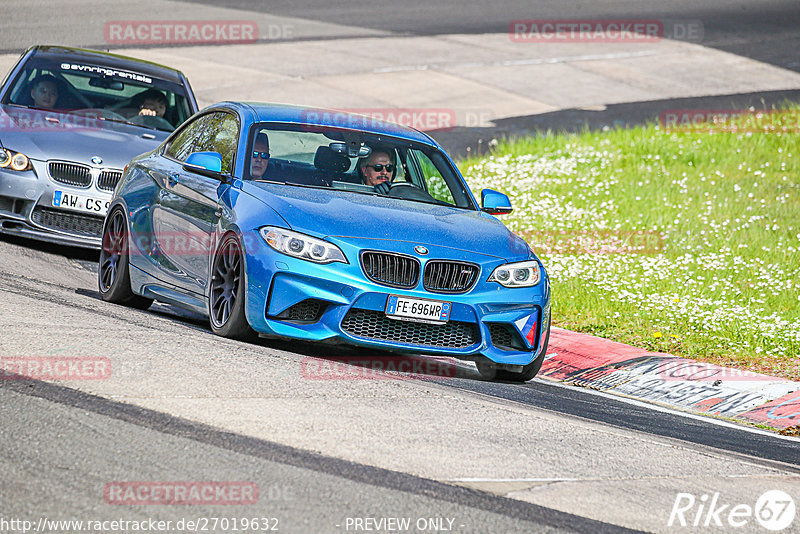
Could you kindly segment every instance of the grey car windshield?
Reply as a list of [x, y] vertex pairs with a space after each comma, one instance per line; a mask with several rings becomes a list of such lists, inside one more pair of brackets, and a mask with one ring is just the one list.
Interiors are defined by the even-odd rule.
[[[261, 124], [255, 126], [251, 132], [245, 167], [246, 179], [283, 183], [291, 185], [327, 188], [363, 194], [381, 194], [400, 199], [471, 209], [475, 208], [465, 185], [444, 155], [434, 147], [374, 133], [309, 125]], [[381, 189], [380, 182], [386, 182], [388, 187]]]
[[3, 104], [42, 109], [51, 109], [56, 112], [81, 114], [105, 120], [122, 122], [164, 131], [172, 131], [192, 114], [186, 90], [182, 85], [129, 70], [94, 64], [79, 64], [32, 58], [27, 62], [14, 81], [12, 87], [3, 100]]

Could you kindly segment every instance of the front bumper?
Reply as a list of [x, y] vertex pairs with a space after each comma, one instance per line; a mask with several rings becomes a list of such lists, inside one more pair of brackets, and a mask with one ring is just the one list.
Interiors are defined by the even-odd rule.
[[[251, 326], [262, 335], [286, 337], [311, 341], [337, 342], [393, 351], [450, 356], [463, 359], [473, 359], [484, 356], [495, 362], [510, 365], [527, 365], [539, 356], [549, 323], [549, 283], [546, 277], [534, 288], [504, 288], [498, 284], [485, 282], [491, 272], [483, 268], [478, 283], [466, 294], [445, 294], [429, 292], [421, 288], [397, 289], [376, 284], [366, 279], [358, 262], [358, 249], [349, 249], [338, 242], [350, 262], [321, 265], [277, 254], [259, 238], [248, 240], [246, 248], [247, 282], [246, 316]], [[387, 318], [385, 312], [388, 295], [396, 295], [452, 302], [450, 320], [442, 326]], [[434, 259], [465, 259], [439, 256]]]
[[34, 170], [20, 172], [0, 168], [0, 233], [12, 235], [66, 245], [98, 249], [101, 245], [101, 234], [104, 217], [70, 210], [64, 210], [52, 206], [55, 190], [70, 192], [79, 195], [89, 195], [99, 198], [112, 198], [109, 192], [99, 190], [93, 185], [88, 188], [75, 188], [62, 184], [55, 184], [47, 178], [47, 162], [33, 161]]

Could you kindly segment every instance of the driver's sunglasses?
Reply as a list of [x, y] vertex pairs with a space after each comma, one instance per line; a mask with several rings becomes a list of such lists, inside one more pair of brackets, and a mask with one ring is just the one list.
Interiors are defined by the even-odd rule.
[[394, 164], [385, 164], [387, 165], [380, 164], [376, 164], [374, 165], [367, 165], [367, 166], [372, 168], [377, 172], [382, 172], [385, 166], [387, 172], [393, 172], [394, 168]]
[[267, 151], [253, 151], [253, 158], [256, 158], [267, 159], [270, 157], [270, 153]]

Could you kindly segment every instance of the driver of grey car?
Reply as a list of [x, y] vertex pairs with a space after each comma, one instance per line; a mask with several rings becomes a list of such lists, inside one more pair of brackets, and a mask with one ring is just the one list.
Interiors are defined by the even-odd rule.
[[162, 92], [155, 89], [149, 89], [138, 95], [141, 100], [140, 109], [138, 115], [143, 116], [149, 116], [164, 117], [167, 107], [167, 100], [165, 96]]
[[388, 151], [377, 149], [372, 151], [369, 157], [363, 159], [359, 164], [359, 170], [361, 175], [362, 181], [365, 185], [373, 186], [376, 192], [380, 194], [388, 194], [390, 190], [392, 181], [395, 175], [395, 164]]
[[50, 75], [42, 75], [33, 80], [31, 86], [30, 95], [33, 101], [33, 107], [44, 109], [54, 109], [59, 96], [58, 86], [56, 78]]

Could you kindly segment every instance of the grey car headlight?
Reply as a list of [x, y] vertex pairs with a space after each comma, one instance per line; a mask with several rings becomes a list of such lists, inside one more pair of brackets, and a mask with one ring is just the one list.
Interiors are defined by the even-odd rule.
[[280, 228], [267, 226], [260, 229], [260, 233], [268, 245], [280, 253], [321, 264], [336, 262], [348, 263], [342, 251], [332, 243], [303, 234]]
[[32, 166], [28, 157], [21, 153], [18, 153], [5, 148], [0, 148], [0, 168], [10, 168], [16, 171], [23, 171], [32, 169]]
[[488, 280], [490, 282], [496, 282], [506, 287], [531, 287], [537, 285], [541, 279], [541, 268], [539, 263], [534, 260], [521, 262], [504, 264], [494, 269]]

